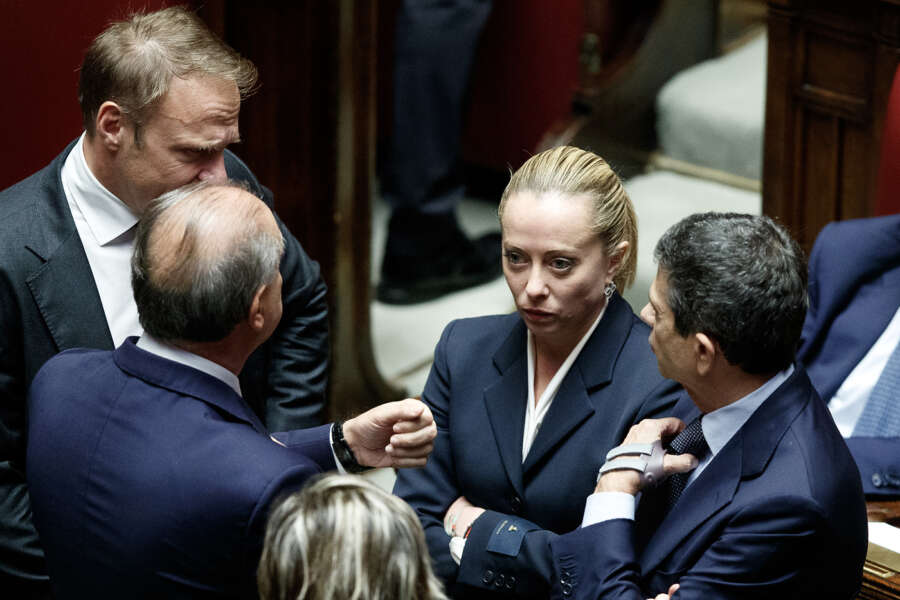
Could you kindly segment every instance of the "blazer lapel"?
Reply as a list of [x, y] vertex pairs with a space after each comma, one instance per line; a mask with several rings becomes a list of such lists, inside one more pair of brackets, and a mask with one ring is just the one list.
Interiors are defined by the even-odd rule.
[[741, 432], [739, 431], [700, 474], [684, 491], [676, 505], [663, 519], [649, 541], [641, 561], [642, 571], [647, 574], [655, 571], [658, 566], [679, 544], [689, 537], [692, 531], [714, 515], [723, 507], [732, 501], [741, 478], [743, 446], [740, 440]]
[[579, 371], [574, 369], [574, 365], [563, 381], [553, 402], [546, 415], [523, 465], [523, 472], [527, 473], [558, 445], [560, 441], [590, 417], [594, 412]]
[[500, 380], [484, 389], [484, 400], [491, 428], [509, 481], [519, 495], [524, 495], [522, 472], [522, 449], [525, 413], [525, 404], [528, 398], [527, 381], [527, 360], [525, 355], [526, 329], [523, 322], [519, 319], [507, 339], [494, 356], [493, 361], [501, 376]]
[[43, 201], [35, 203], [33, 222], [38, 229], [25, 247], [44, 263], [26, 279], [26, 283], [58, 350], [76, 347], [88, 347], [100, 349], [113, 349], [113, 342], [92, 273], [66, 201], [61, 181], [61, 170], [65, 160], [75, 143], [73, 142], [48, 166], [46, 178], [42, 185]]
[[36, 272], [26, 280], [32, 296], [59, 351], [75, 347], [85, 347], [101, 349], [113, 349], [113, 343], [92, 274], [79, 238], [74, 231]]
[[566, 437], [590, 417], [595, 411], [590, 395], [595, 390], [611, 381], [618, 355], [630, 332], [633, 316], [630, 307], [618, 294], [614, 294], [610, 300], [603, 318], [587, 342], [558, 389], [557, 394], [545, 417], [544, 421], [524, 462], [523, 467], [525, 474], [536, 465]]

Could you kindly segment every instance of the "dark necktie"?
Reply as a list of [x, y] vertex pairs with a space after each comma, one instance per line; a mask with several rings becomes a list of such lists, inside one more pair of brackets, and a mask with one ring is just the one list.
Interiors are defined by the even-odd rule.
[[853, 431], [853, 436], [872, 437], [891, 437], [900, 436], [900, 343], [893, 351], [872, 391], [864, 409]]
[[[668, 447], [668, 453], [678, 455], [687, 453], [691, 454], [701, 461], [710, 450], [704, 436], [701, 425], [701, 417], [698, 417], [671, 441]], [[684, 473], [674, 474], [668, 478], [668, 509], [670, 510], [675, 504], [686, 486], [691, 471]]]

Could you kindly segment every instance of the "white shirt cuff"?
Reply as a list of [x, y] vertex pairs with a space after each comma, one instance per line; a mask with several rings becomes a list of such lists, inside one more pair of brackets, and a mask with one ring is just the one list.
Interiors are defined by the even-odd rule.
[[466, 541], [466, 538], [456, 536], [450, 539], [449, 546], [451, 556], [458, 566], [460, 564]]
[[635, 496], [622, 492], [597, 492], [587, 497], [582, 523], [581, 527], [585, 527], [602, 522], [615, 519], [623, 519], [634, 520], [636, 501]]

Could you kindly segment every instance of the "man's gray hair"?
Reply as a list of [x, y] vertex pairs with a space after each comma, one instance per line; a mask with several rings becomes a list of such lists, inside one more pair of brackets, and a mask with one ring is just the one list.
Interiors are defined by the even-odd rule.
[[702, 332], [717, 342], [729, 363], [739, 366], [749, 374], [769, 374], [782, 370], [792, 363], [799, 341], [807, 306], [807, 268], [803, 252], [787, 231], [768, 217], [729, 213], [704, 213], [689, 216], [668, 230], [656, 245], [655, 256], [668, 284], [667, 302], [673, 313], [675, 328], [682, 337]]
[[254, 65], [215, 36], [201, 19], [185, 7], [174, 6], [150, 13], [137, 13], [122, 21], [112, 23], [96, 37], [86, 52], [81, 69], [78, 92], [84, 126], [89, 135], [93, 135], [98, 109], [105, 101], [115, 101], [134, 124], [136, 140], [140, 140], [139, 133], [155, 103], [165, 95], [173, 77], [211, 76], [235, 82], [242, 99], [254, 91], [257, 81], [257, 71]]
[[313, 479], [301, 492], [290, 495], [274, 509], [269, 520], [258, 572], [258, 584], [261, 600], [393, 600], [397, 599], [446, 600], [440, 583], [433, 573], [422, 527], [414, 512], [403, 500], [384, 491], [359, 476], [333, 474]]
[[228, 191], [239, 190], [251, 194], [247, 187], [234, 183], [199, 182], [187, 185], [160, 196], [147, 208], [138, 226], [132, 260], [132, 286], [141, 324], [145, 331], [160, 340], [203, 342], [217, 341], [227, 336], [236, 325], [247, 318], [254, 297], [259, 288], [275, 280], [284, 248], [284, 240], [280, 233], [276, 235], [258, 218], [258, 211], [269, 210], [262, 202], [230, 203], [228, 210], [224, 209]]

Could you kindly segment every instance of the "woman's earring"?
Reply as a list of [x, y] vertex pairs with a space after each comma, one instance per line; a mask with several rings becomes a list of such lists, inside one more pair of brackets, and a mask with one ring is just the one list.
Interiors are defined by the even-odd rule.
[[616, 290], [616, 285], [612, 280], [605, 285], [604, 292], [605, 298], [609, 299]]

